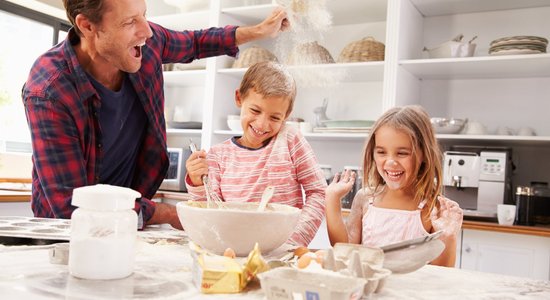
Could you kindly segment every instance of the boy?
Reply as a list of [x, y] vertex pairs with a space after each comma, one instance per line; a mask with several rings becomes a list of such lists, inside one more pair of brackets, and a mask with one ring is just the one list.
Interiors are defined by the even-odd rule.
[[[261, 62], [250, 67], [245, 74], [240, 86], [235, 92], [235, 103], [241, 110], [241, 123], [243, 130], [242, 136], [233, 137], [220, 144], [213, 146], [207, 154], [204, 150], [193, 153], [186, 162], [187, 174], [186, 183], [189, 193], [196, 199], [205, 200], [205, 192], [201, 177], [207, 173], [213, 189], [224, 201], [259, 202], [262, 194], [267, 186], [275, 186], [275, 193], [271, 201], [301, 208], [302, 212], [296, 229], [287, 242], [297, 246], [307, 246], [314, 236], [324, 216], [324, 197], [327, 184], [311, 147], [298, 130], [284, 124], [291, 112], [296, 95], [296, 82], [283, 66], [273, 62]], [[302, 187], [305, 195], [305, 202], [302, 193]]]

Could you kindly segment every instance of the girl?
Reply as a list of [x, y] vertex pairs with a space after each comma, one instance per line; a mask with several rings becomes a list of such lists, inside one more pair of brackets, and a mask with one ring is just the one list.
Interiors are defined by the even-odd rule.
[[462, 212], [457, 203], [439, 195], [441, 189], [442, 179], [441, 153], [427, 113], [419, 106], [404, 106], [390, 109], [374, 124], [370, 135], [367, 140], [364, 158], [364, 179], [363, 186], [368, 188], [358, 192], [353, 201], [350, 214], [346, 223], [342, 220], [340, 199], [349, 192], [355, 179], [355, 174], [346, 170], [341, 176], [337, 174], [326, 190], [326, 214], [329, 237], [332, 245], [338, 242], [351, 243], [360, 243], [367, 246], [377, 247], [423, 236], [439, 230], [445, 231], [440, 238], [445, 244], [445, 251], [431, 263], [446, 266], [454, 266], [456, 255], [456, 238], [462, 224]]
[[311, 147], [304, 137], [293, 128], [284, 124], [292, 111], [296, 93], [296, 83], [289, 73], [282, 65], [271, 62], [262, 62], [251, 66], [245, 74], [239, 88], [235, 93], [236, 106], [240, 109], [241, 124], [243, 131], [242, 135], [231, 138], [220, 144], [214, 145], [207, 154], [203, 149], [192, 154], [186, 162], [187, 172], [186, 185], [190, 194], [196, 199], [201, 200], [205, 199], [205, 192], [201, 176], [207, 173], [214, 191], [225, 201], [258, 202], [265, 188], [270, 185], [275, 187], [275, 193], [271, 201], [298, 207], [302, 210], [297, 227], [287, 243], [299, 246], [307, 246], [315, 235], [323, 219], [325, 206], [324, 201], [327, 184]]

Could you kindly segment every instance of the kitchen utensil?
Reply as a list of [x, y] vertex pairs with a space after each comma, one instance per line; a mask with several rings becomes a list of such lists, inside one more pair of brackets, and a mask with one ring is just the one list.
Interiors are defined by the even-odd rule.
[[403, 274], [415, 271], [421, 268], [440, 255], [445, 248], [445, 244], [440, 239], [432, 239], [431, 241], [420, 244], [414, 247], [403, 248], [399, 250], [388, 252], [384, 254], [384, 268], [391, 270], [393, 274]]
[[202, 129], [202, 122], [188, 121], [185, 122], [169, 121], [168, 124], [170, 128], [179, 129]]
[[478, 37], [475, 36], [467, 42], [462, 42], [463, 36], [461, 33], [451, 40], [443, 43], [437, 46], [430, 49], [426, 47], [423, 48], [423, 51], [427, 51], [430, 58], [441, 58], [464, 57], [470, 57], [474, 56], [476, 45], [475, 43], [471, 43]]
[[180, 222], [191, 240], [202, 247], [221, 256], [227, 248], [233, 249], [238, 257], [248, 256], [257, 241], [262, 254], [266, 254], [280, 247], [290, 236], [294, 231], [301, 212], [299, 208], [277, 203], [270, 203], [264, 211], [258, 212], [258, 202], [224, 202], [225, 209], [208, 209], [205, 201], [182, 201], [175, 204]]
[[141, 193], [124, 187], [102, 184], [87, 186], [73, 189], [71, 205], [79, 207], [72, 214], [69, 256], [69, 273], [77, 278], [104, 280], [124, 278], [132, 274], [134, 267], [135, 250], [138, 225], [138, 217], [134, 209], [136, 198], [141, 198]]
[[267, 204], [272, 197], [274, 193], [275, 188], [272, 186], [268, 186], [264, 191], [261, 198], [258, 208], [259, 213], [260, 212], [264, 211]]
[[464, 119], [448, 118], [432, 117], [430, 121], [436, 133], [443, 134], [456, 134], [460, 132], [464, 127], [468, 120], [469, 119]]
[[320, 122], [326, 127], [329, 128], [367, 128], [371, 127], [374, 123], [374, 121], [370, 120], [325, 120]]
[[[205, 192], [207, 200], [207, 208], [225, 208], [224, 202], [219, 197], [213, 190], [210, 184], [210, 182], [207, 174], [206, 174], [202, 176], [203, 184], [205, 188]], [[190, 144], [189, 146], [192, 153], [196, 152], [197, 148], [193, 141], [190, 138]]]
[[432, 240], [436, 239], [444, 232], [441, 230], [431, 234], [418, 238], [408, 240], [380, 247], [384, 252], [385, 253], [386, 253], [399, 250], [417, 246], [431, 241]]
[[243, 130], [241, 124], [240, 116], [238, 115], [228, 115], [227, 118], [227, 125], [230, 130], [236, 132], [240, 132]]

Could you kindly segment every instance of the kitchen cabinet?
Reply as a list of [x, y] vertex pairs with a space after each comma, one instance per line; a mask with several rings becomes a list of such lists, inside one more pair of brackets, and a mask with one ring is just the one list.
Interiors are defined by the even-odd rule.
[[[345, 74], [332, 82], [325, 82], [321, 87], [298, 83], [298, 94], [292, 116], [314, 123], [313, 107], [321, 106], [324, 97], [329, 100], [327, 114], [330, 119], [376, 119], [386, 110], [397, 105], [420, 104], [433, 116], [464, 118], [486, 124], [489, 135], [437, 135], [443, 144], [479, 144], [527, 147], [537, 146], [550, 147], [550, 126], [545, 115], [550, 109], [550, 101], [546, 101], [550, 91], [550, 54], [493, 56], [488, 55], [489, 42], [498, 38], [517, 35], [534, 35], [550, 38], [550, 0], [503, 1], [499, 0], [478, 1], [474, 0], [351, 0], [347, 1], [327, 1], [327, 7], [333, 16], [333, 25], [318, 42], [336, 59], [348, 43], [370, 36], [386, 44], [385, 60], [373, 62], [324, 64], [289, 68], [296, 74], [305, 69], [318, 74]], [[234, 93], [246, 69], [231, 69], [233, 59], [228, 57], [207, 58], [204, 69], [165, 72], [165, 86], [167, 119], [171, 120], [174, 108], [178, 105], [190, 110], [190, 120], [203, 122], [202, 130], [168, 129], [168, 143], [172, 146], [186, 147], [190, 137], [199, 142], [205, 150], [237, 133], [227, 130], [226, 115], [239, 113], [234, 104]], [[193, 29], [214, 26], [256, 24], [265, 18], [276, 4], [243, 5], [251, 1], [235, 1], [213, 0], [209, 10], [154, 17], [150, 20], [175, 29]], [[332, 165], [332, 171], [340, 171], [345, 165], [360, 165], [362, 149], [366, 135], [349, 133], [333, 134], [307, 133], [306, 137], [315, 151], [320, 163]], [[461, 32], [468, 39], [477, 35], [475, 57], [428, 59], [423, 47], [431, 48], [454, 37]], [[533, 127], [539, 136], [529, 137], [492, 135], [498, 126], [506, 126], [516, 129], [525, 126]], [[277, 40], [263, 40], [241, 46], [241, 51], [254, 44], [275, 52]], [[550, 180], [550, 174], [541, 174], [535, 179]], [[550, 161], [547, 153], [543, 158]]]
[[461, 268], [464, 269], [495, 273], [544, 280], [550, 280], [550, 238], [530, 235], [517, 234], [488, 231], [464, 229], [462, 233], [461, 262]]

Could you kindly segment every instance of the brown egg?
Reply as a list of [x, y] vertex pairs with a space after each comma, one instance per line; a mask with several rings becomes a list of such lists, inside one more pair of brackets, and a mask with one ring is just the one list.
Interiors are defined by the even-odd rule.
[[300, 269], [306, 268], [311, 262], [313, 258], [311, 256], [307, 255], [303, 255], [298, 259], [297, 263], [297, 267]]
[[301, 246], [301, 247], [296, 248], [294, 251], [294, 255], [298, 257], [299, 258], [303, 256], [305, 254], [309, 252], [309, 249], [306, 247]]
[[223, 256], [225, 256], [231, 258], [235, 258], [236, 256], [236, 255], [235, 251], [231, 248], [228, 248], [224, 251]]

